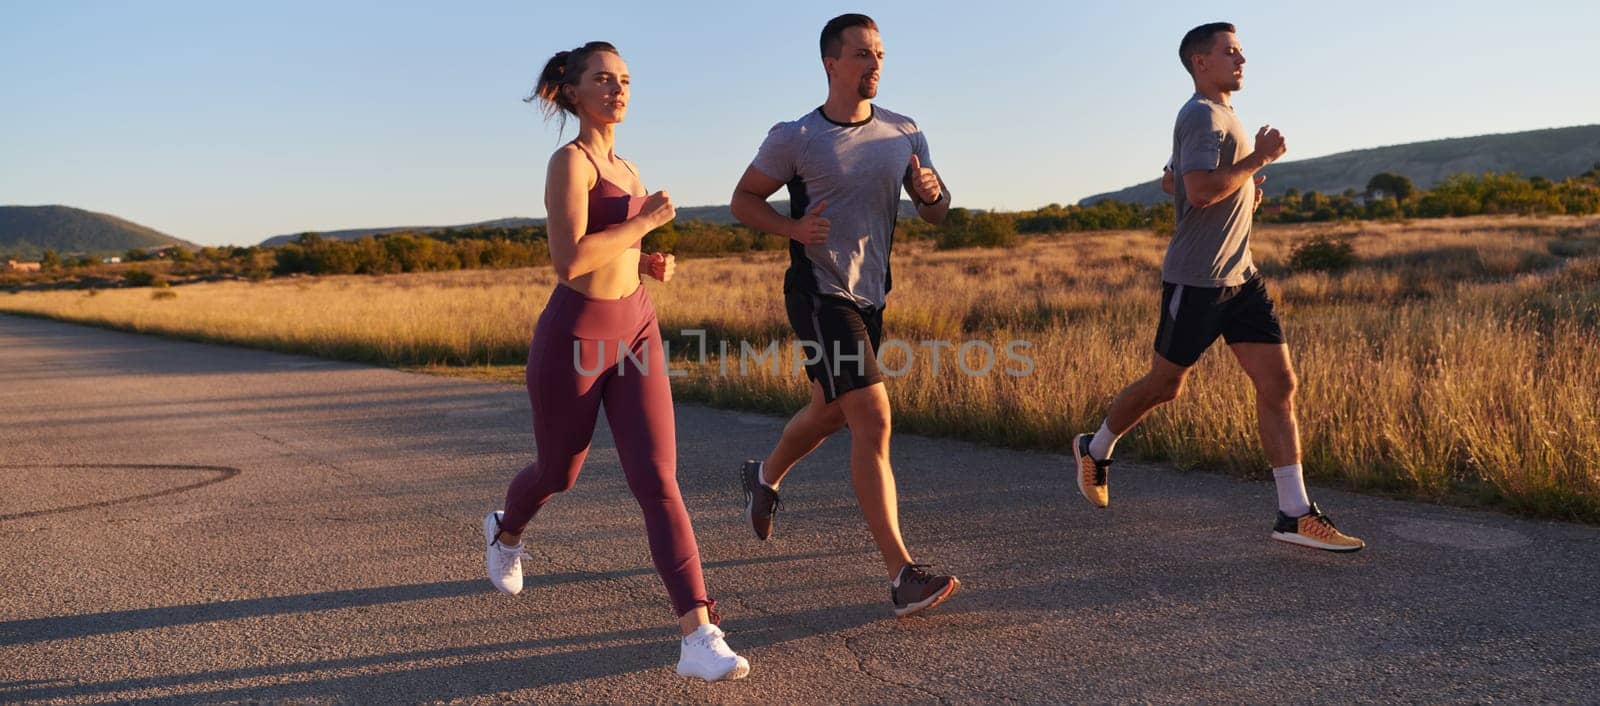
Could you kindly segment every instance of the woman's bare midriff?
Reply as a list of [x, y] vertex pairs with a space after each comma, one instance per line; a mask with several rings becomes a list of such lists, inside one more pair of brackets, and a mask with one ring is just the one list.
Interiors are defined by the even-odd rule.
[[637, 290], [641, 283], [639, 268], [641, 249], [629, 248], [613, 262], [592, 272], [568, 281], [562, 281], [562, 284], [591, 299], [624, 299]]

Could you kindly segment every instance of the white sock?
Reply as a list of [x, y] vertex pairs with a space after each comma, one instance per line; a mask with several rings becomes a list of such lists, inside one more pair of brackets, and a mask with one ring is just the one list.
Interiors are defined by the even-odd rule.
[[1095, 459], [1103, 461], [1109, 459], [1113, 449], [1120, 436], [1111, 432], [1107, 422], [1103, 422], [1101, 427], [1094, 435], [1089, 444], [1090, 456]]
[[764, 461], [758, 461], [758, 479], [760, 480], [761, 484], [776, 492], [778, 491], [778, 485], [774, 483], [770, 483], [765, 480], [764, 473]]
[[1303, 471], [1300, 463], [1272, 469], [1278, 498], [1278, 509], [1290, 518], [1297, 518], [1310, 512], [1310, 505], [1303, 478]]

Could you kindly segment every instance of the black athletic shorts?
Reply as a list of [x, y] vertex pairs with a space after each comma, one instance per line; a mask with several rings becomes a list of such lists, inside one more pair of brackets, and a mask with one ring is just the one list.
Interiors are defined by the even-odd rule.
[[785, 293], [786, 307], [790, 322], [799, 339], [808, 378], [820, 382], [825, 399], [829, 404], [848, 391], [866, 387], [884, 381], [876, 357], [881, 342], [882, 324], [882, 309], [860, 308], [852, 301], [793, 289]]
[[1285, 340], [1275, 306], [1260, 275], [1256, 275], [1241, 285], [1231, 287], [1211, 288], [1164, 283], [1160, 319], [1154, 348], [1157, 354], [1175, 364], [1185, 367], [1194, 365], [1220, 334], [1227, 344], [1244, 343], [1283, 344]]

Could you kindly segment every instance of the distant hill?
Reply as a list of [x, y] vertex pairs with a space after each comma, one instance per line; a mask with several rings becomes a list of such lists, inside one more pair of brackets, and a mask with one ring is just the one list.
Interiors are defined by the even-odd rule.
[[[317, 233], [324, 238], [342, 240], [354, 240], [369, 236], [389, 233], [402, 232], [428, 233], [455, 228], [486, 227], [499, 227], [512, 228], [543, 223], [543, 219], [512, 217], [467, 224], [448, 226], [400, 226], [350, 229], [327, 231], [306, 231]], [[260, 246], [277, 246], [292, 242], [304, 232], [269, 237], [261, 242]]]
[[141, 225], [113, 216], [65, 206], [51, 205], [47, 206], [0, 206], [0, 255], [14, 254], [24, 258], [37, 258], [46, 250], [54, 250], [58, 253], [120, 254], [134, 248], [148, 248], [175, 245], [196, 250], [199, 246]]
[[[1275, 163], [1262, 171], [1268, 178], [1263, 187], [1268, 195], [1277, 196], [1290, 188], [1336, 194], [1352, 188], [1360, 192], [1372, 176], [1385, 171], [1406, 175], [1420, 188], [1430, 188], [1444, 178], [1458, 173], [1515, 172], [1525, 177], [1542, 176], [1556, 181], [1581, 174], [1600, 162], [1600, 125], [1581, 126], [1428, 141], [1345, 152], [1311, 159]], [[1088, 197], [1079, 202], [1085, 205], [1106, 199], [1145, 204], [1170, 200], [1156, 180]]]
[[[372, 235], [397, 232], [409, 232], [428, 233], [454, 228], [487, 227], [519, 227], [527, 225], [542, 225], [545, 219], [512, 217], [455, 226], [409, 226], [351, 229], [332, 231], [315, 231], [325, 238], [345, 240], [353, 240]], [[697, 220], [721, 224], [735, 223], [729, 205], [710, 206], [678, 207], [677, 221]], [[274, 246], [292, 242], [300, 233], [272, 236], [262, 241], [261, 246]], [[910, 201], [903, 199], [900, 203], [900, 217], [915, 217], [915, 209]], [[789, 203], [786, 199], [771, 202], [780, 212], [787, 213]]]

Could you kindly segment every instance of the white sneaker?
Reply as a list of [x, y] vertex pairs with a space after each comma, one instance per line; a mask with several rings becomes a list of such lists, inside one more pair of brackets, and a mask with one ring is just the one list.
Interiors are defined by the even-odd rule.
[[522, 544], [512, 547], [505, 547], [496, 540], [503, 512], [495, 510], [486, 516], [483, 523], [483, 531], [486, 543], [486, 566], [489, 580], [501, 592], [514, 595], [520, 593], [523, 587], [523, 576], [521, 562], [523, 558], [531, 558], [523, 549]]
[[742, 679], [749, 674], [749, 664], [747, 659], [734, 653], [725, 642], [723, 632], [716, 625], [706, 624], [682, 639], [680, 659], [676, 670], [680, 676], [696, 677], [709, 681]]

